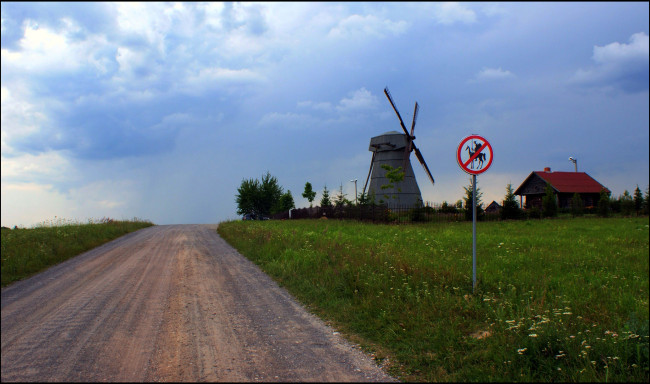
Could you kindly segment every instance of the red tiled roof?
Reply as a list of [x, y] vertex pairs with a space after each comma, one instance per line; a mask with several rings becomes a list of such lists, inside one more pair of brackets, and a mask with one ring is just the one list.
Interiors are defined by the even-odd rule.
[[555, 172], [535, 171], [534, 173], [549, 183], [556, 190], [561, 193], [600, 193], [603, 188], [608, 189], [584, 172]]

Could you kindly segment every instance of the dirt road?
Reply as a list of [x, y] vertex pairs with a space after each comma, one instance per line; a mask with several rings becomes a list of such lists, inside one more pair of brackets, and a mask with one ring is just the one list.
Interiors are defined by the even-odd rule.
[[306, 311], [253, 264], [239, 254], [217, 235], [215, 225], [173, 225], [150, 227], [127, 235], [2, 290], [1, 297], [1, 381], [8, 381], [395, 381], [377, 367], [372, 360], [340, 338], [334, 331]]

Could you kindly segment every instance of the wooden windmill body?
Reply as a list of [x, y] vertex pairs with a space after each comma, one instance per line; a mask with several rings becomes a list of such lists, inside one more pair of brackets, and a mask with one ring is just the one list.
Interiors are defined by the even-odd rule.
[[[384, 91], [397, 115], [404, 134], [393, 130], [370, 139], [369, 151], [373, 152], [370, 168], [363, 191], [370, 196], [374, 195], [377, 202], [382, 201], [389, 205], [396, 205], [412, 207], [422, 205], [423, 201], [410, 160], [410, 154], [413, 150], [433, 185], [434, 180], [421, 153], [414, 143], [414, 130], [418, 109], [417, 101], [415, 105], [414, 114], [410, 134], [407, 130], [387, 88]], [[401, 167], [404, 174], [403, 182], [393, 183], [386, 176], [387, 171], [381, 165], [387, 165], [393, 168]], [[394, 186], [387, 188], [390, 183]]]

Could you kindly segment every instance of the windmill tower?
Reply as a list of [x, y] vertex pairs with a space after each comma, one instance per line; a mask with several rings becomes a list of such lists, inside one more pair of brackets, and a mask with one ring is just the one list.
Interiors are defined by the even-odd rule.
[[[418, 111], [418, 102], [415, 103], [413, 118], [410, 134], [407, 130], [391, 96], [386, 87], [384, 91], [396, 114], [404, 133], [393, 131], [371, 138], [369, 148], [373, 154], [369, 171], [363, 191], [370, 195], [374, 194], [377, 201], [383, 200], [389, 204], [397, 204], [407, 206], [414, 206], [423, 202], [421, 194], [410, 161], [410, 153], [414, 151], [416, 156], [434, 185], [434, 180], [421, 153], [414, 143], [414, 128]], [[381, 167], [385, 164], [395, 168], [401, 167], [404, 174], [404, 180], [396, 184], [391, 188], [380, 188], [387, 185], [390, 181], [386, 176], [386, 170]]]

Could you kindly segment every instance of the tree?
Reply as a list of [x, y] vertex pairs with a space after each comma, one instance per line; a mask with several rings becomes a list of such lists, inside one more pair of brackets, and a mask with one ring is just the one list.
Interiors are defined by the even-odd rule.
[[250, 179], [248, 180], [243, 180], [237, 191], [236, 199], [237, 207], [237, 214], [241, 215], [249, 213], [259, 214], [260, 186], [258, 179]]
[[522, 213], [516, 200], [513, 189], [511, 184], [507, 184], [506, 193], [501, 210], [501, 219], [519, 219]]
[[634, 192], [633, 202], [634, 200], [634, 208], [637, 215], [638, 216], [641, 212], [643, 208], [643, 200], [644, 202], [643, 196], [640, 189], [639, 188], [638, 183]]
[[[472, 183], [472, 179], [470, 176], [470, 185], [467, 187], [463, 187], [465, 191], [466, 195], [464, 199], [465, 215], [465, 220], [472, 220], [473, 212], [472, 208], [473, 192]], [[476, 192], [476, 209], [477, 221], [483, 218], [484, 214], [481, 200], [482, 196], [482, 191], [481, 193], [477, 181]]]
[[261, 196], [260, 201], [261, 209], [260, 213], [264, 215], [268, 215], [272, 213], [272, 208], [276, 205], [283, 193], [282, 187], [281, 189], [276, 178], [270, 175], [268, 171], [262, 178], [260, 185], [261, 192]]
[[645, 192], [644, 197], [644, 201], [642, 211], [643, 214], [648, 214], [650, 210], [650, 186], [647, 186]]
[[288, 211], [293, 208], [295, 208], [295, 206], [293, 198], [290, 190], [289, 189], [286, 193], [282, 194], [275, 207], [274, 208], [272, 213], [276, 213]]
[[544, 217], [553, 217], [557, 216], [558, 210], [556, 197], [553, 188], [550, 183], [546, 183], [545, 191], [545, 195], [542, 199], [542, 213]]
[[574, 217], [583, 215], [584, 203], [582, 199], [578, 193], [576, 191], [573, 196], [571, 202], [571, 212]]
[[599, 216], [606, 217], [608, 217], [610, 213], [610, 192], [603, 188], [600, 193], [600, 197], [598, 203], [598, 212]]
[[349, 205], [351, 201], [349, 201], [345, 198], [346, 194], [343, 194], [342, 184], [341, 184], [338, 192], [335, 197], [334, 203], [337, 208], [345, 205]]
[[237, 208], [237, 213], [241, 215], [248, 213], [252, 213], [256, 215], [270, 215], [273, 207], [277, 204], [282, 194], [282, 189], [279, 185], [276, 178], [267, 171], [260, 181], [256, 179], [243, 180], [237, 192], [236, 198]]
[[310, 204], [310, 208], [312, 207], [312, 203], [316, 196], [316, 192], [312, 190], [312, 186], [310, 182], [306, 182], [304, 191], [301, 195], [308, 200]]
[[631, 215], [634, 210], [634, 201], [632, 197], [629, 192], [625, 190], [623, 195], [619, 197], [621, 213], [626, 216], [627, 216]]
[[370, 204], [370, 198], [368, 194], [363, 192], [360, 192], [358, 196], [358, 205], [362, 206]]
[[325, 184], [324, 189], [322, 195], [322, 197], [320, 202], [321, 208], [330, 207], [332, 206], [331, 200], [330, 199], [329, 192]]

